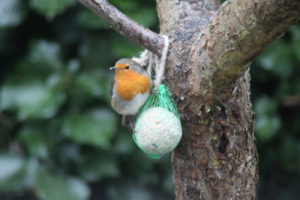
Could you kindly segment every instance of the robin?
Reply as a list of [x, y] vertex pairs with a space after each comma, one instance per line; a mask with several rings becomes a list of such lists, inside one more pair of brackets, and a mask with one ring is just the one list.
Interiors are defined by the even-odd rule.
[[123, 58], [116, 62], [115, 66], [110, 68], [110, 70], [115, 70], [115, 74], [112, 81], [111, 96], [111, 105], [114, 110], [119, 114], [123, 115], [123, 119], [122, 124], [125, 125], [125, 115], [136, 115], [141, 107], [149, 96], [150, 91], [152, 83], [151, 84], [151, 79], [147, 72], [143, 69], [141, 65], [132, 60], [127, 58]]

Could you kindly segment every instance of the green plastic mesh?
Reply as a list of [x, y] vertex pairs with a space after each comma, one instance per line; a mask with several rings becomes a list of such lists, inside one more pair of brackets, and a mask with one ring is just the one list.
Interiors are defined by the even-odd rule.
[[174, 102], [174, 101], [170, 92], [164, 84], [161, 84], [158, 89], [159, 90], [153, 91], [153, 94], [150, 94], [147, 100], [139, 112], [137, 119], [139, 118], [142, 113], [146, 110], [151, 107], [161, 107], [166, 109], [173, 113], [180, 119], [179, 113], [176, 105]]
[[[135, 131], [133, 135], [133, 139], [137, 146], [144, 152], [151, 157], [157, 159], [164, 155], [165, 152], [161, 153], [158, 149], [155, 153], [151, 153], [143, 148], [141, 142], [138, 142], [137, 135], [139, 130], [144, 129], [146, 127], [141, 128], [141, 126], [148, 126], [147, 133], [142, 136], [143, 144], [148, 142], [155, 147], [159, 146], [158, 148], [164, 149], [168, 149], [168, 152], [172, 151], [178, 144], [181, 138], [182, 132], [179, 113], [175, 103], [172, 97], [170, 92], [164, 84], [161, 84], [158, 89], [153, 91], [149, 96], [145, 103], [138, 113], [136, 124]], [[156, 113], [162, 111], [161, 113], [166, 115], [167, 119], [162, 119], [165, 121], [159, 121], [161, 129], [162, 134], [157, 136], [157, 121], [155, 122], [156, 119], [150, 119], [145, 121], [141, 121], [145, 118], [144, 114], [149, 114], [151, 109], [157, 114], [154, 114], [155, 118], [160, 118], [161, 114]], [[152, 120], [154, 124], [149, 124], [147, 121]], [[149, 141], [154, 141], [153, 144]], [[159, 138], [156, 137], [161, 137], [161, 141]]]

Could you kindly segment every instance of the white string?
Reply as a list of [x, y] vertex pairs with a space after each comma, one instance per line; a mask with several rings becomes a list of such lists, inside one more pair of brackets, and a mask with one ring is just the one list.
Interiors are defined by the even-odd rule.
[[133, 57], [132, 60], [136, 62], [142, 66], [145, 66], [147, 61], [149, 58], [149, 54], [148, 50], [144, 50], [140, 55], [139, 57]]
[[150, 51], [148, 52], [149, 56], [149, 60], [148, 65], [147, 72], [151, 78], [152, 73], [153, 59], [153, 55]]
[[155, 60], [157, 61], [155, 71], [156, 69], [156, 77], [154, 81], [155, 87], [157, 90], [164, 77], [165, 65], [167, 57], [169, 45], [169, 40], [168, 36], [164, 35], [161, 35], [164, 37], [164, 41], [165, 43], [161, 58], [160, 63], [158, 63], [158, 59]]
[[155, 70], [156, 76], [154, 81], [155, 89], [159, 89], [158, 88], [162, 81], [164, 77], [165, 65], [167, 57], [169, 46], [169, 40], [168, 36], [164, 35], [161, 36], [164, 38], [164, 46], [162, 54], [160, 61], [159, 62], [158, 56], [155, 55], [151, 52], [147, 50], [145, 50], [141, 53], [140, 57], [133, 57], [132, 60], [136, 62], [142, 66], [145, 66], [148, 60], [147, 74], [148, 73], [151, 78], [152, 70], [152, 66], [154, 66]]

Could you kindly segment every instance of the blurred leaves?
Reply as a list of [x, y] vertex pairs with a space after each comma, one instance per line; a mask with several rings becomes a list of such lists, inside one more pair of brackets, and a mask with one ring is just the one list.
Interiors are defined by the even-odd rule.
[[20, 132], [19, 139], [26, 145], [28, 149], [28, 153], [33, 157], [41, 158], [42, 159], [46, 159], [49, 155], [48, 144], [50, 141], [45, 132], [39, 132], [41, 131], [37, 128], [34, 128], [28, 125], [24, 127], [23, 128]]
[[109, 2], [123, 11], [123, 12], [135, 10], [138, 10], [139, 6], [140, 8], [140, 4], [139, 0], [122, 1], [116, 0], [110, 0]]
[[63, 66], [62, 62], [60, 58], [60, 46], [56, 43], [50, 42], [43, 40], [34, 41], [31, 45], [29, 56], [28, 55], [30, 64], [34, 65], [40, 68], [49, 69], [59, 69]]
[[292, 45], [293, 51], [295, 54], [298, 61], [299, 63], [300, 61], [300, 27], [298, 26], [294, 26], [291, 28], [292, 40]]
[[255, 131], [259, 139], [263, 141], [270, 139], [274, 136], [280, 127], [280, 120], [279, 118], [276, 114], [277, 104], [274, 100], [267, 97], [260, 97], [257, 102], [255, 102], [256, 121]]
[[7, 85], [3, 85], [3, 87], [1, 90], [0, 97], [1, 101], [0, 105], [0, 109], [14, 109], [18, 110], [18, 117], [20, 120], [24, 120], [28, 118], [49, 118], [56, 114], [57, 111], [64, 99], [64, 95], [61, 93], [59, 93], [40, 82], [29, 82], [24, 84]]
[[300, 152], [300, 142], [296, 140], [295, 140], [291, 137], [288, 136], [283, 138], [282, 145], [281, 143], [278, 159], [279, 164], [280, 162], [281, 167], [290, 172], [296, 171], [299, 170], [300, 162], [300, 156], [299, 158]]
[[300, 61], [299, 56], [300, 48], [300, 30], [299, 25], [295, 25], [290, 30], [285, 37], [272, 43], [263, 54], [260, 55], [252, 67], [252, 96], [254, 103], [256, 121], [255, 130], [258, 141], [258, 146], [260, 161], [260, 178], [259, 199], [275, 199], [279, 200], [284, 199], [298, 199], [300, 194], [299, 190], [295, 189], [300, 179], [300, 163], [299, 159], [300, 141], [299, 135], [300, 131], [299, 117], [300, 117], [299, 103], [295, 103], [291, 104], [287, 103], [287, 99], [298, 99], [300, 96], [300, 90], [299, 67]]
[[1, 0], [0, 3], [0, 31], [1, 29], [1, 28], [10, 27], [14, 27], [20, 24], [24, 18], [27, 12], [27, 8], [22, 0]]
[[278, 103], [277, 104], [276, 100], [269, 98], [265, 96], [264, 96], [260, 98], [259, 98], [257, 102], [255, 104], [255, 111], [258, 116], [267, 115], [269, 116], [275, 114], [277, 109]]
[[128, 135], [127, 131], [126, 131], [122, 130], [124, 131], [120, 131], [119, 130], [120, 134], [118, 134], [116, 140], [114, 144], [114, 151], [121, 154], [129, 154], [133, 152], [135, 148], [135, 146], [132, 140], [132, 137]]
[[255, 130], [259, 139], [263, 141], [266, 140], [271, 139], [276, 133], [279, 129], [281, 124], [278, 116], [273, 116], [269, 117], [267, 116], [263, 116], [261, 117], [257, 117], [257, 120]]
[[[154, 7], [145, 7], [142, 9], [138, 9], [140, 5], [140, 2], [136, 0], [127, 1], [111, 0], [110, 2], [114, 5], [121, 9], [128, 17], [140, 24], [146, 27], [150, 27], [154, 26], [158, 22], [158, 18]], [[109, 28], [104, 21], [101, 20], [101, 19], [91, 12], [87, 10], [85, 10], [79, 14], [79, 20], [82, 26], [86, 28], [90, 28], [93, 29], [98, 28], [103, 29], [107, 29]]]
[[86, 67], [94, 68], [99, 67], [106, 67], [107, 71], [108, 70], [110, 61], [113, 57], [113, 52], [111, 46], [111, 45], [108, 40], [104, 37], [101, 37], [98, 33], [97, 35], [91, 34], [87, 34], [82, 44], [79, 49], [79, 53], [83, 63]]
[[94, 70], [92, 71], [87, 71], [84, 73], [80, 74], [77, 78], [75, 83], [79, 90], [85, 90], [82, 92], [86, 92], [89, 95], [91, 95], [95, 97], [103, 97], [104, 100], [108, 101], [109, 94], [110, 90], [110, 85], [111, 75], [103, 70]]
[[145, 9], [141, 10], [138, 9], [134, 11], [128, 12], [125, 14], [138, 23], [141, 24], [146, 27], [150, 27], [154, 25], [157, 21], [157, 17], [156, 10], [152, 7], [146, 7]]
[[40, 198], [44, 200], [65, 200], [69, 199], [76, 200], [86, 200], [88, 199], [90, 195], [90, 191], [88, 187], [85, 183], [80, 180], [76, 178], [66, 177], [62, 175], [53, 174], [46, 171], [40, 169], [37, 174], [36, 177], [35, 182], [37, 189], [37, 193]]
[[20, 156], [12, 154], [4, 154], [0, 156], [0, 164], [1, 168], [0, 177], [0, 191], [16, 191], [21, 190], [25, 188], [27, 189], [31, 187], [32, 187], [32, 179], [30, 179], [31, 172], [30, 170], [35, 166], [29, 164], [33, 164], [31, 163]]
[[[59, 74], [53, 73], [62, 68], [63, 64], [59, 56], [60, 48], [58, 44], [49, 42], [42, 40], [31, 43], [29, 54], [23, 58], [21, 60], [15, 70], [13, 75], [7, 78], [0, 91], [0, 110], [10, 110], [14, 109], [17, 110], [18, 119], [23, 120], [30, 118], [49, 118], [54, 116], [65, 99], [65, 95], [57, 86], [60, 82]], [[49, 75], [52, 71], [52, 75]]]
[[11, 179], [19, 173], [21, 172], [24, 166], [24, 160], [20, 157], [6, 155], [2, 155], [1, 157], [0, 155], [0, 164], [1, 168], [0, 175], [0, 184], [2, 184]]
[[156, 199], [158, 198], [154, 198], [155, 194], [152, 195], [148, 189], [147, 191], [147, 189], [136, 185], [132, 183], [126, 183], [115, 187], [111, 187], [109, 191], [109, 198], [111, 199], [122, 200], [136, 200], [140, 199], [147, 200]]
[[30, 3], [31, 7], [41, 14], [45, 16], [48, 19], [52, 19], [57, 15], [62, 13], [73, 4], [75, 4], [75, 1], [73, 0], [53, 0], [49, 1], [41, 0], [30, 0]]
[[29, 51], [27, 55], [22, 57], [16, 64], [16, 68], [14, 69], [14, 73], [8, 78], [7, 82], [18, 82], [22, 81], [23, 83], [30, 82], [34, 80], [45, 82], [50, 82], [47, 84], [52, 84], [53, 80], [56, 80], [60, 74], [59, 73], [62, 69], [64, 64], [61, 57], [61, 49], [58, 43], [42, 40], [33, 40], [35, 41], [30, 41], [29, 46]]
[[109, 156], [109, 157], [105, 155], [109, 152], [98, 152], [87, 156], [83, 161], [82, 165], [79, 166], [79, 174], [86, 180], [90, 182], [92, 182], [105, 178], [112, 178], [117, 177], [120, 175], [120, 171], [118, 167], [118, 163], [116, 157], [113, 155]]
[[132, 42], [123, 37], [118, 35], [114, 35], [113, 39], [112, 40], [112, 45], [114, 49], [114, 51], [117, 55], [117, 56], [121, 58], [126, 57], [133, 57], [134, 55], [138, 55], [141, 50], [143, 50], [132, 43]]
[[258, 59], [258, 60], [261, 65], [265, 70], [269, 70], [276, 75], [281, 78], [285, 78], [290, 77], [293, 72], [293, 51], [291, 47], [287, 44], [281, 40], [276, 40], [278, 41], [273, 42], [267, 49]]
[[82, 27], [92, 29], [109, 29], [108, 25], [106, 25], [106, 23], [100, 19], [99, 18], [99, 17], [92, 12], [86, 9], [79, 14], [79, 21]]
[[64, 121], [63, 129], [67, 137], [77, 142], [84, 144], [88, 144], [98, 146], [107, 149], [110, 145], [110, 140], [113, 135], [115, 128], [116, 124], [116, 120], [114, 115], [111, 111], [102, 109], [93, 109], [84, 113], [74, 113], [67, 117]]

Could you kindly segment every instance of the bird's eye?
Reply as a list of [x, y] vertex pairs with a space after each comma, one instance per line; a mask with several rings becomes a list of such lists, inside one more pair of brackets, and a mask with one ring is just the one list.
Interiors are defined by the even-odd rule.
[[125, 69], [129, 69], [129, 66], [126, 66]]

